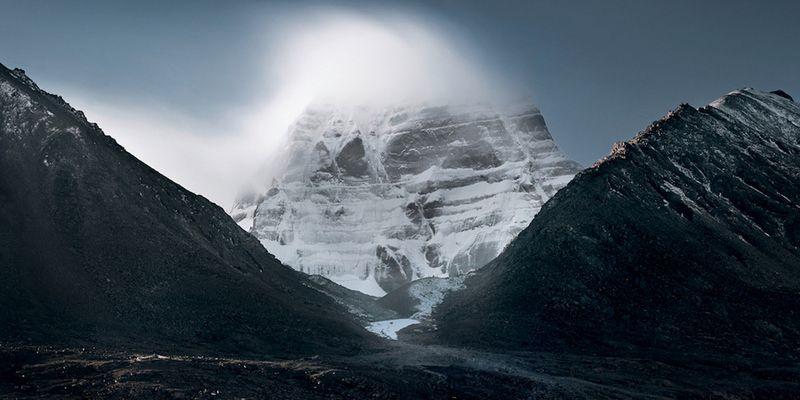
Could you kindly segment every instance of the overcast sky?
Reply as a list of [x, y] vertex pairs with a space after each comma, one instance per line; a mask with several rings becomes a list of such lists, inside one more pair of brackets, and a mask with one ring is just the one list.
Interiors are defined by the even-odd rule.
[[734, 89], [748, 86], [766, 90], [781, 89], [800, 97], [800, 1], [786, 1], [493, 1], [364, 2], [150, 1], [125, 2], [103, 1], [48, 2], [0, 0], [0, 63], [23, 69], [46, 90], [60, 94], [136, 155], [181, 184], [228, 208], [243, 180], [273, 152], [287, 126], [311, 96], [340, 93], [356, 98], [372, 98], [378, 93], [472, 96], [480, 92], [529, 97], [541, 108], [552, 133], [568, 156], [587, 166], [607, 153], [613, 142], [629, 138], [681, 102], [701, 106]]

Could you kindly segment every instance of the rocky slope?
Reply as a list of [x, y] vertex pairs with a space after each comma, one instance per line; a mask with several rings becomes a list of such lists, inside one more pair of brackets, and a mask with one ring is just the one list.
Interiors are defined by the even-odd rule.
[[553, 141], [538, 110], [533, 107], [509, 107], [498, 109], [486, 105], [433, 107], [407, 106], [384, 109], [322, 105], [313, 105], [291, 127], [287, 147], [276, 167], [276, 177], [261, 194], [242, 195], [230, 213], [241, 225], [258, 237], [267, 249], [288, 265], [306, 273], [323, 275], [344, 286], [379, 296], [417, 278], [432, 276], [455, 276], [488, 263], [528, 224], [543, 203], [571, 179], [580, 167], [564, 157]]
[[315, 287], [322, 293], [330, 297], [337, 303], [341, 305], [350, 312], [355, 319], [365, 326], [372, 322], [383, 320], [388, 320], [400, 318], [395, 310], [380, 303], [376, 297], [370, 296], [358, 291], [348, 289], [320, 275], [309, 275], [307, 278], [317, 284]]
[[343, 309], [318, 291], [304, 276], [281, 264], [250, 235], [240, 229], [221, 208], [175, 184], [135, 158], [63, 100], [39, 89], [20, 69], [11, 71], [0, 65], [0, 327], [0, 341], [55, 345], [61, 344], [123, 348], [193, 351], [201, 349], [204, 354], [253, 352], [260, 356], [351, 351], [371, 340]]
[[683, 105], [627, 142], [615, 145], [611, 155], [584, 171], [551, 199], [531, 223], [496, 260], [465, 281], [467, 289], [450, 295], [434, 313], [440, 327], [436, 335], [445, 342], [497, 348], [567, 350], [616, 353], [631, 351], [651, 355], [662, 349], [672, 354], [727, 354], [735, 358], [759, 353], [775, 359], [800, 359], [800, 142], [800, 106], [783, 92], [767, 93], [747, 89], [735, 91], [700, 109]]
[[[307, 277], [279, 264], [249, 235], [239, 229], [218, 207], [174, 184], [133, 157], [61, 99], [40, 91], [22, 72], [0, 68], [0, 364], [0, 397], [20, 399], [106, 398], [119, 399], [187, 398], [200, 399], [233, 398], [317, 399], [390, 398], [474, 399], [503, 398], [593, 399], [602, 398], [795, 398], [800, 393], [798, 363], [768, 354], [756, 359], [705, 359], [700, 362], [655, 362], [651, 359], [557, 352], [526, 352], [525, 345], [495, 353], [467, 349], [393, 342], [376, 346], [344, 312], [344, 306], [354, 309], [366, 320], [386, 313], [368, 296], [346, 290], [320, 277]], [[418, 302], [405, 303], [407, 311], [423, 312], [462, 277], [453, 280], [425, 279], [404, 286], [401, 292]], [[766, 311], [756, 323], [768, 344], [788, 343], [793, 337], [788, 324]], [[477, 335], [483, 344], [490, 335], [506, 335], [519, 344], [515, 320], [499, 320], [490, 312], [484, 330], [460, 333]], [[763, 299], [741, 290], [739, 307], [713, 298], [715, 304], [728, 312], [763, 305]], [[535, 308], [525, 309], [509, 301], [512, 316], [523, 321]], [[764, 225], [772, 237], [796, 242], [796, 237]], [[774, 145], [795, 156], [796, 148], [779, 139]], [[797, 305], [786, 303], [785, 319], [794, 318]], [[768, 182], [794, 183], [779, 173]], [[488, 293], [489, 305], [496, 304], [497, 291]], [[465, 309], [483, 307], [480, 297]], [[780, 190], [789, 200], [797, 195], [784, 188]], [[633, 307], [642, 303], [632, 292]], [[775, 205], [768, 214], [785, 209]], [[476, 282], [467, 276], [470, 291]], [[530, 279], [517, 282], [530, 288]], [[509, 345], [492, 342], [497, 349]], [[593, 295], [592, 290], [572, 292]]]

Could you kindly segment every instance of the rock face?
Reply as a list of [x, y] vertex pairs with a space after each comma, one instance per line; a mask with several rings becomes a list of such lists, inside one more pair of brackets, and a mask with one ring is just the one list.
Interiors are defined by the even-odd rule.
[[731, 354], [736, 357], [757, 354], [773, 359], [796, 360], [800, 357], [800, 161], [800, 107], [784, 93], [773, 94], [747, 89], [734, 92], [698, 110], [685, 104], [636, 136], [632, 141], [615, 145], [611, 155], [584, 171], [550, 200], [532, 222], [495, 261], [465, 280], [466, 289], [449, 295], [434, 313], [439, 329], [435, 334], [444, 341], [474, 346], [525, 349], [575, 349], [612, 352], [669, 350], [670, 354]]
[[313, 287], [314, 283], [277, 261], [253, 237], [240, 229], [221, 208], [181, 187], [139, 161], [59, 97], [41, 91], [21, 70], [11, 71], [0, 65], [0, 327], [0, 341], [53, 345], [106, 346], [152, 352], [163, 351], [273, 355], [346, 352], [370, 342], [369, 336], [343, 309]]
[[341, 107], [318, 105], [309, 107], [290, 129], [288, 145], [277, 167], [277, 177], [262, 194], [242, 196], [230, 213], [245, 229], [249, 229], [277, 258], [303, 272], [323, 275], [342, 285], [374, 295], [381, 295], [415, 279], [432, 276], [456, 276], [487, 264], [529, 223], [542, 204], [571, 179], [580, 167], [560, 153], [535, 107], [494, 108], [489, 106], [438, 107], [408, 106], [377, 110], [364, 107]]

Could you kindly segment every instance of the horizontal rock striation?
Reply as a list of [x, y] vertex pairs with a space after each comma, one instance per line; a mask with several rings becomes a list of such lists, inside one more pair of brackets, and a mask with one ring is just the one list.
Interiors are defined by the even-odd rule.
[[568, 182], [580, 167], [561, 153], [549, 133], [540, 112], [534, 107], [494, 108], [486, 105], [429, 107], [411, 106], [377, 110], [365, 107], [343, 107], [314, 104], [303, 113], [290, 130], [287, 148], [276, 168], [276, 178], [262, 194], [241, 196], [230, 214], [260, 239], [266, 248], [284, 262], [305, 273], [323, 275], [347, 287], [379, 296], [415, 279], [432, 276], [457, 276], [488, 263], [527, 225], [544, 202]]

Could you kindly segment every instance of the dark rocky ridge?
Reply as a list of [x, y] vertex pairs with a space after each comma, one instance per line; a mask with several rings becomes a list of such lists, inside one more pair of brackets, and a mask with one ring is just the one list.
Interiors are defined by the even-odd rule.
[[266, 356], [352, 351], [373, 341], [341, 307], [313, 288], [314, 283], [277, 261], [250, 235], [239, 228], [221, 208], [173, 183], [125, 151], [122, 147], [60, 98], [41, 91], [21, 70], [11, 71], [0, 65], [0, 327], [0, 340], [13, 342], [103, 346], [122, 348], [201, 351], [205, 354], [230, 353]]
[[63, 101], [38, 90], [23, 74], [0, 69], [0, 327], [0, 397], [20, 399], [70, 398], [141, 399], [190, 398], [194, 399], [241, 398], [302, 399], [405, 398], [477, 399], [498, 398], [596, 399], [601, 398], [796, 398], [800, 391], [798, 363], [707, 361], [686, 366], [643, 359], [516, 351], [503, 354], [393, 342], [355, 354], [353, 350], [373, 343], [322, 292], [370, 317], [386, 311], [368, 304], [374, 299], [343, 289], [322, 278], [314, 283], [282, 266], [227, 219], [219, 208], [173, 183], [135, 159]]
[[800, 125], [800, 107], [784, 94], [770, 94], [747, 89], [732, 93], [699, 110], [685, 104], [626, 143], [615, 145], [611, 155], [584, 171], [547, 203], [533, 221], [494, 262], [466, 280], [467, 289], [450, 295], [435, 312], [439, 340], [453, 344], [500, 349], [533, 349], [565, 352], [632, 354], [652, 357], [656, 354], [722, 354], [729, 359], [759, 355], [778, 360], [800, 360]]

